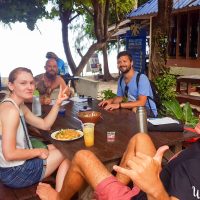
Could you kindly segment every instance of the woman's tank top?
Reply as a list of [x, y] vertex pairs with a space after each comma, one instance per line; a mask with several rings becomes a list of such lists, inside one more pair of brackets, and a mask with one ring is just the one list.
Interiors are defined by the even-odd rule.
[[[7, 102], [11, 102], [17, 109], [19, 112], [20, 121], [19, 126], [17, 130], [16, 137], [16, 148], [23, 149], [32, 148], [28, 134], [25, 122], [23, 113], [22, 111], [14, 101], [10, 98], [5, 98], [1, 103]], [[12, 167], [16, 166], [21, 165], [25, 162], [25, 160], [17, 161], [6, 161], [3, 154], [2, 149], [2, 134], [1, 132], [0, 139], [0, 167]], [[11, 121], [10, 123], [12, 123]]]

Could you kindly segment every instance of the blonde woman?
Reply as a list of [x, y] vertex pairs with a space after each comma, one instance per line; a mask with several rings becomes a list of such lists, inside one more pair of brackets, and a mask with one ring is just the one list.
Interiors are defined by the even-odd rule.
[[35, 89], [33, 74], [29, 69], [20, 67], [13, 70], [10, 74], [8, 80], [8, 87], [10, 91], [9, 97], [3, 100], [0, 105], [0, 181], [9, 187], [18, 188], [27, 187], [40, 181], [52, 174], [58, 168], [56, 179], [56, 190], [60, 191], [64, 178], [69, 166], [69, 161], [65, 159], [61, 152], [52, 145], [48, 145], [48, 149], [38, 149], [40, 148], [33, 149], [26, 128], [26, 123], [43, 130], [50, 130], [57, 116], [61, 102], [69, 97], [66, 94], [68, 88], [63, 89], [61, 88], [55, 104], [47, 116], [43, 119], [34, 115], [24, 103], [25, 100], [32, 98], [34, 89]]

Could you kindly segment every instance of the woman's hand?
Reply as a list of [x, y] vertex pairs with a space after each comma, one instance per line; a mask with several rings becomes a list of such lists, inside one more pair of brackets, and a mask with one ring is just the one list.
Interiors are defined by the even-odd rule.
[[39, 149], [39, 156], [38, 157], [42, 159], [47, 159], [49, 154], [49, 151], [46, 149]]
[[58, 96], [56, 102], [56, 104], [60, 106], [63, 101], [69, 98], [70, 95], [69, 88], [68, 86], [63, 89], [61, 85], [60, 84], [60, 88]]

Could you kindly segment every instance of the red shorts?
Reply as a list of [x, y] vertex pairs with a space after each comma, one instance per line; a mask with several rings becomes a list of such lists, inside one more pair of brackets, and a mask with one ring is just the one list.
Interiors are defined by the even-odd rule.
[[95, 192], [96, 199], [99, 200], [130, 200], [132, 197], [137, 195], [140, 191], [140, 189], [134, 186], [132, 190], [127, 186], [124, 185], [120, 182], [113, 176], [111, 176], [105, 179], [97, 185]]

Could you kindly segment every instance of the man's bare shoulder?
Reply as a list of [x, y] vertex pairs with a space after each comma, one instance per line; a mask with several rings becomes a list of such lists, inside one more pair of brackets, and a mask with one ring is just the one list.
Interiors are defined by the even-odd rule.
[[57, 75], [57, 79], [60, 81], [64, 81], [64, 80], [61, 76]]
[[58, 75], [57, 74], [56, 81], [59, 85], [65, 83], [64, 79], [60, 76]]
[[41, 80], [43, 78], [44, 74], [44, 73], [37, 75], [33, 78], [36, 80]]

